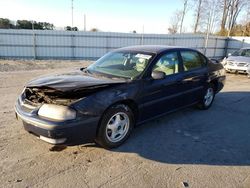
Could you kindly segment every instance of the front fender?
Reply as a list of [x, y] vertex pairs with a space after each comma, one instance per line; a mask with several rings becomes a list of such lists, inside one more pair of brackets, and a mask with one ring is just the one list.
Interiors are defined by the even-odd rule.
[[79, 101], [72, 106], [79, 112], [85, 115], [98, 116], [102, 115], [105, 110], [113, 104], [118, 102], [121, 101], [130, 99], [131, 100], [136, 100], [140, 88], [138, 83], [127, 83], [111, 88], [109, 88], [93, 94]]

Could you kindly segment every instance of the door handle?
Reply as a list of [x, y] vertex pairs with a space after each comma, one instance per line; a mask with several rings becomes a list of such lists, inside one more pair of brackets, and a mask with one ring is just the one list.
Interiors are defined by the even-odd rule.
[[182, 81], [193, 81], [193, 78], [186, 78]]
[[201, 77], [200, 76], [197, 76], [193, 77], [186, 78], [182, 81], [196, 81], [200, 80]]

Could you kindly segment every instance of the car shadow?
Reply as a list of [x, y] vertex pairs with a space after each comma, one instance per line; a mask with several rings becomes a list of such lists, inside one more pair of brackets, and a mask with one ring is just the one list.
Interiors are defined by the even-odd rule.
[[250, 165], [250, 92], [222, 92], [217, 95], [213, 105], [209, 110], [199, 110], [196, 108], [188, 108], [162, 117], [144, 124], [136, 128], [126, 143], [125, 143], [118, 148], [111, 150], [114, 152], [135, 153], [144, 158], [154, 161], [173, 164], [193, 164], [216, 165]]
[[250, 92], [222, 92], [217, 95], [213, 105], [209, 110], [201, 111], [194, 108], [190, 108], [171, 114], [165, 116], [156, 120], [147, 123], [137, 128], [126, 143], [113, 151], [118, 152], [123, 152], [136, 153], [145, 158], [155, 161], [174, 164], [193, 164], [216, 165], [250, 165]]

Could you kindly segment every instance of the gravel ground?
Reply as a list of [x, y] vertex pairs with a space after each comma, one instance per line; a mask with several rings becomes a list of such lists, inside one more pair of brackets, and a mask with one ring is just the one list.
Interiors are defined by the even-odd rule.
[[0, 72], [20, 71], [28, 70], [29, 71], [34, 70], [57, 69], [61, 69], [69, 67], [70, 68], [82, 67], [84, 62], [84, 65], [87, 65], [91, 63], [90, 61], [63, 61], [59, 60], [55, 61], [49, 60], [48, 61], [42, 60], [36, 60], [35, 62], [30, 60], [0, 60]]
[[250, 91], [250, 80], [244, 75], [228, 75], [226, 87], [217, 96], [212, 108], [207, 111], [201, 111], [194, 108], [189, 108], [149, 122], [135, 129], [130, 138], [125, 144], [118, 148], [110, 151], [99, 147], [92, 143], [73, 146], [66, 146], [54, 147], [25, 132], [20, 121], [15, 120], [13, 107], [16, 99], [26, 82], [34, 77], [55, 72], [71, 70], [90, 63], [86, 62], [38, 61], [34, 62], [28, 61], [0, 61], [0, 107], [0, 187], [132, 187], [228, 187], [250, 187]]

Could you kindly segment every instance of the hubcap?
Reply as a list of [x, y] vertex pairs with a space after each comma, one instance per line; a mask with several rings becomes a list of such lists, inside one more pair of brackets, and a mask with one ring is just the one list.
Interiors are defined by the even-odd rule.
[[123, 139], [126, 135], [129, 129], [130, 121], [129, 123], [129, 118], [127, 114], [122, 112], [119, 112], [112, 116], [108, 122], [107, 126], [106, 127], [106, 136], [110, 142], [118, 142]]
[[212, 102], [213, 101], [214, 93], [213, 88], [208, 88], [205, 96], [204, 97], [205, 102], [205, 106], [209, 106]]

